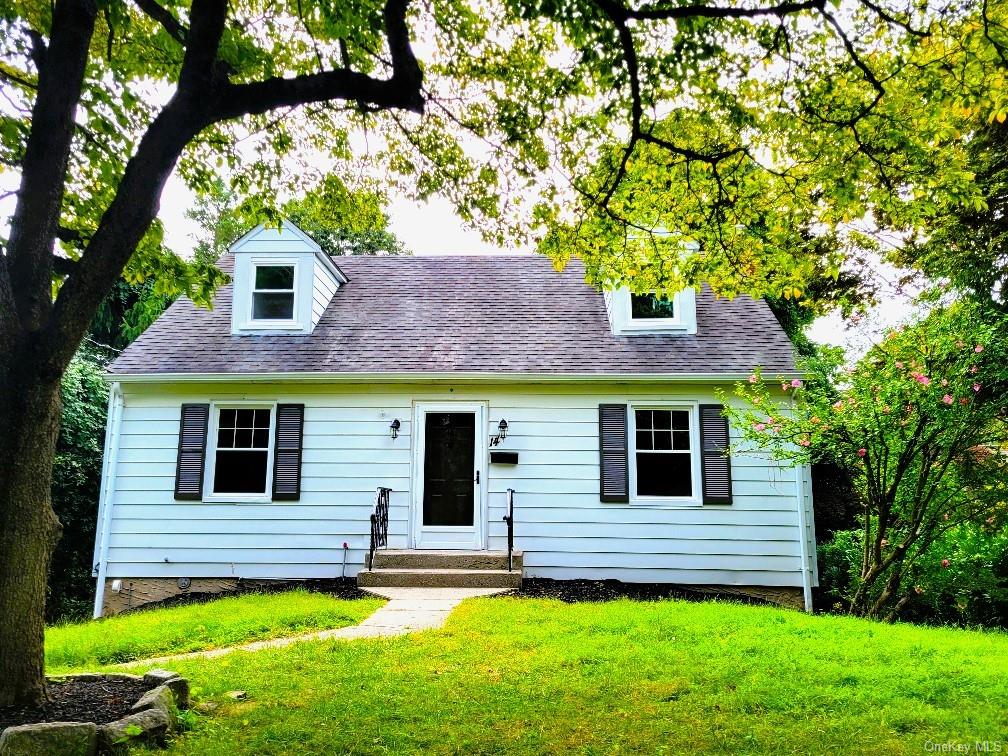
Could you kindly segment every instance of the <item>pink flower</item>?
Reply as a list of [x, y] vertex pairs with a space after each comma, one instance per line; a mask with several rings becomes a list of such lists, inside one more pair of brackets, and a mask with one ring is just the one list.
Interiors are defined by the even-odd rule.
[[786, 392], [789, 388], [789, 384], [785, 382], [783, 383], [782, 384], [782, 390]]
[[954, 399], [951, 395], [947, 394], [943, 396], [942, 401], [947, 405], [951, 405], [954, 401]]
[[974, 365], [973, 365], [970, 370], [970, 371], [972, 374], [976, 374], [978, 371], [978, 366]]
[[911, 376], [915, 381], [924, 386], [928, 386], [931, 381], [928, 377], [918, 372], [915, 371], [910, 373]]
[[901, 369], [905, 368], [904, 367], [904, 363], [901, 361], [896, 361], [895, 364], [896, 368]]
[[840, 411], [843, 409], [844, 405], [843, 400], [839, 400], [832, 405], [835, 410]]
[[949, 568], [950, 564], [950, 560], [946, 558], [941, 560], [941, 565], [943, 569], [945, 569]]
[[748, 378], [748, 380], [750, 384], [754, 384], [758, 382], [758, 376], [755, 374], [751, 374]]
[[806, 447], [810, 446], [810, 441], [807, 437], [803, 437], [799, 442], [801, 446]]
[[979, 344], [975, 346], [974, 351], [974, 352], [978, 354], [982, 352], [984, 348], [983, 345]]
[[792, 379], [791, 383], [791, 387], [796, 388], [797, 388], [801, 387], [802, 383], [799, 379]]
[[857, 455], [861, 458], [865, 457], [867, 452], [866, 448], [861, 448], [857, 451]]
[[972, 386], [974, 392], [979, 392], [981, 388], [980, 384], [975, 382]]
[[757, 432], [761, 432], [765, 430], [766, 426], [764, 423], [755, 423], [754, 428]]
[[985, 521], [988, 525], [993, 526], [995, 522], [995, 517], [993, 516], [989, 516]]

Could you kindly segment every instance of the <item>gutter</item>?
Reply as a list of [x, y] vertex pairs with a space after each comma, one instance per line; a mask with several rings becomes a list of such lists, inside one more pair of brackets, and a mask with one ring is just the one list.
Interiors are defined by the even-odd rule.
[[115, 474], [120, 443], [120, 433], [124, 402], [120, 384], [114, 381], [111, 385], [108, 407], [101, 482], [99, 498], [98, 526], [96, 530], [93, 576], [97, 577], [93, 616], [98, 619], [102, 614], [108, 558], [110, 530], [115, 489]]
[[[246, 383], [304, 382], [319, 383], [408, 383], [418, 381], [434, 382], [535, 383], [634, 383], [657, 382], [688, 383], [725, 383], [746, 380], [751, 373], [557, 373], [516, 372], [510, 373], [460, 372], [438, 372], [279, 372], [257, 373], [106, 373], [105, 380], [114, 383], [215, 383], [240, 381]], [[804, 378], [805, 372], [794, 371], [779, 374], [780, 378]]]

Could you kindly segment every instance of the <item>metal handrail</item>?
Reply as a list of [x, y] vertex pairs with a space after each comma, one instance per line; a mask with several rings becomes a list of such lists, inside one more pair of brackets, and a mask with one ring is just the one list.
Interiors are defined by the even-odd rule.
[[507, 514], [504, 515], [503, 520], [507, 525], [508, 566], [508, 570], [510, 573], [513, 569], [514, 524], [514, 489], [508, 488], [507, 495], [508, 500], [507, 505], [508, 509]]
[[391, 489], [384, 487], [377, 487], [374, 510], [370, 516], [371, 530], [368, 564], [368, 571], [373, 570], [374, 555], [377, 548], [387, 546], [388, 540], [389, 496]]

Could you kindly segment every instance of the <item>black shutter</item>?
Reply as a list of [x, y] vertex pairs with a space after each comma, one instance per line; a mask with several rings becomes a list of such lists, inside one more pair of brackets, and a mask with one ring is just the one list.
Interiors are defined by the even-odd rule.
[[703, 498], [703, 504], [732, 504], [731, 464], [729, 454], [729, 430], [728, 421], [723, 412], [723, 405], [699, 405]]
[[174, 496], [175, 500], [201, 500], [204, 478], [204, 462], [208, 428], [209, 404], [182, 404], [181, 409], [176, 477]]
[[300, 494], [304, 404], [278, 404], [277, 408], [276, 427], [276, 437], [274, 453], [273, 500], [299, 500]]
[[605, 502], [629, 502], [629, 494], [627, 404], [604, 404], [599, 406], [600, 476], [600, 501]]

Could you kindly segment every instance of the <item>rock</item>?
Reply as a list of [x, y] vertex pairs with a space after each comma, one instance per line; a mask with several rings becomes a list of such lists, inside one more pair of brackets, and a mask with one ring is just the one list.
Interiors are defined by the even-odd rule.
[[226, 693], [226, 696], [231, 699], [236, 701], [241, 700], [245, 700], [247, 697], [247, 692], [243, 690], [236, 690], [234, 691], [230, 691]]
[[145, 673], [143, 678], [146, 682], [158, 684], [162, 684], [168, 681], [179, 677], [178, 673], [162, 669], [152, 669]]
[[161, 685], [150, 690], [143, 694], [139, 700], [131, 707], [131, 712], [138, 712], [156, 708], [164, 709], [171, 716], [176, 705], [173, 693], [166, 685]]
[[175, 706], [179, 709], [188, 709], [190, 704], [189, 696], [190, 690], [188, 679], [177, 677], [164, 683], [164, 686], [171, 690], [174, 696]]
[[220, 706], [216, 703], [211, 701], [203, 701], [196, 705], [196, 709], [199, 713], [208, 715], [214, 713]]
[[31, 724], [5, 728], [0, 736], [0, 756], [92, 756], [96, 753], [98, 732], [95, 723], [67, 722]]
[[122, 749], [130, 743], [140, 741], [151, 741], [159, 744], [163, 742], [172, 724], [171, 714], [162, 707], [155, 707], [133, 714], [111, 723], [101, 726], [98, 730], [98, 744], [103, 751]]

